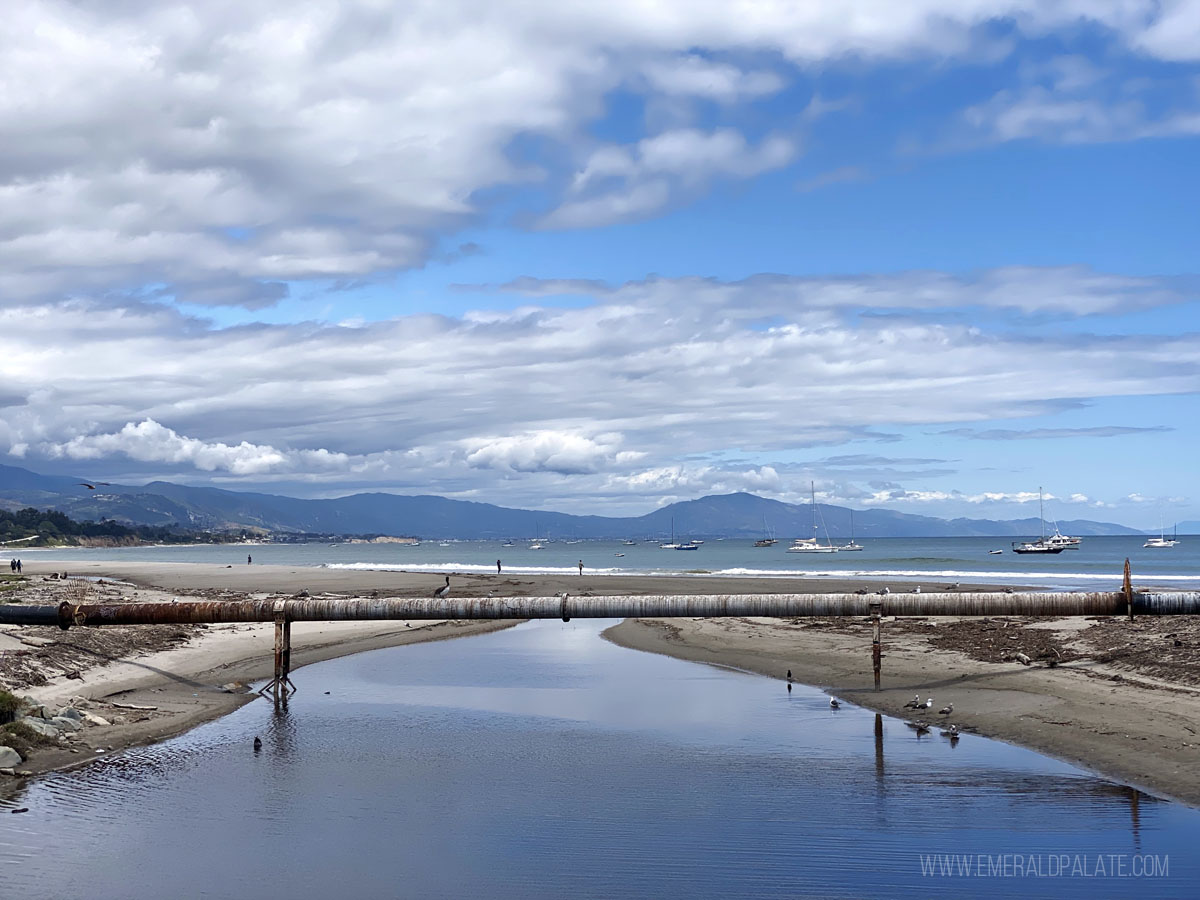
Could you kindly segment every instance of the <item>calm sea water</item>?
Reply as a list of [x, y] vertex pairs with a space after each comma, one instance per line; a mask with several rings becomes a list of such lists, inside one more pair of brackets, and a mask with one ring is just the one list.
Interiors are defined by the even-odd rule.
[[[1010, 553], [1009, 538], [938, 538], [865, 540], [863, 551], [832, 554], [789, 554], [785, 540], [770, 548], [754, 548], [749, 540], [708, 540], [696, 551], [661, 550], [657, 541], [625, 545], [617, 541], [547, 542], [542, 550], [529, 550], [530, 541], [515, 542], [511, 547], [495, 541], [427, 542], [417, 545], [316, 544], [240, 546], [148, 547], [93, 550], [20, 551], [26, 561], [93, 559], [243, 563], [249, 551], [257, 563], [270, 564], [441, 572], [494, 572], [497, 558], [502, 560], [504, 569], [512, 574], [575, 573], [580, 560], [589, 574], [678, 574], [691, 572], [720, 575], [790, 576], [928, 580], [930, 584], [1003, 580], [1053, 588], [1119, 589], [1124, 559], [1130, 558], [1136, 585], [1171, 590], [1200, 590], [1200, 536], [1184, 536], [1178, 546], [1168, 549], [1145, 549], [1143, 537], [1088, 537], [1079, 549], [1037, 558]], [[0, 552], [0, 564], [8, 558]]]
[[[535, 622], [489, 635], [373, 652], [304, 668], [293, 674], [300, 690], [282, 713], [263, 700], [160, 746], [139, 749], [76, 772], [40, 778], [0, 806], [0, 859], [6, 896], [115, 898], [210, 897], [796, 897], [926, 896], [950, 890], [959, 896], [1194, 897], [1200, 880], [1200, 811], [1158, 800], [1025, 750], [969, 736], [954, 745], [936, 735], [919, 738], [903, 724], [850, 706], [832, 712], [823, 693], [799, 686], [789, 694], [779, 681], [622, 649], [600, 639], [603, 622]], [[931, 858], [993, 866], [986, 877], [923, 875]], [[1043, 877], [1024, 874], [1038, 864]]]

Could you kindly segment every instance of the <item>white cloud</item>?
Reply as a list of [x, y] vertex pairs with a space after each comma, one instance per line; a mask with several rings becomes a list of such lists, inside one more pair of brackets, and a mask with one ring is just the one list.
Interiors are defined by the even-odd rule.
[[717, 177], [748, 178], [789, 164], [797, 150], [794, 140], [781, 135], [768, 136], [757, 146], [751, 146], [740, 132], [728, 128], [706, 133], [695, 129], [676, 129], [639, 141], [635, 147], [608, 145], [596, 149], [574, 177], [565, 203], [545, 216], [540, 223], [545, 228], [594, 227], [642, 217], [659, 211], [675, 198], [700, 189]]
[[[557, 207], [544, 224], [572, 228], [645, 217], [693, 196], [716, 178], [747, 178], [786, 164], [797, 155], [795, 135], [757, 136], [727, 108], [772, 95], [812, 67], [842, 61], [976, 59], [999, 21], [1022, 36], [1038, 38], [1092, 24], [1114, 45], [1164, 59], [1195, 58], [1196, 4], [1142, 0], [1102, 5], [1074, 0], [932, 0], [882, 4], [877, 1], [736, 3], [698, 2], [575, 4], [542, 0], [514, 5], [465, 0], [388, 6], [362, 0], [327, 5], [280, 2], [177, 4], [30, 2], [10, 4], [0, 29], [0, 124], [0, 302], [95, 295], [161, 284], [192, 303], [258, 306], [275, 302], [280, 289], [243, 283], [365, 277], [423, 263], [441, 238], [486, 212], [487, 188], [539, 182]], [[549, 162], [528, 163], [512, 152], [516, 139], [531, 138], [553, 148], [538, 159], [580, 160], [580, 173], [601, 159], [590, 135], [611, 90], [632, 85], [653, 99], [715, 100], [722, 111], [703, 131], [670, 128], [614, 148], [629, 171], [606, 176], [623, 180], [589, 194], [560, 191], [564, 174]], [[1106, 113], [1030, 93], [983, 112], [980, 124], [1007, 136], [1046, 132], [1102, 134], [1126, 114], [1118, 104]], [[1156, 123], [1153, 133], [1194, 133], [1194, 120], [1183, 115]], [[772, 70], [745, 63], [749, 58], [772, 58]]]
[[325, 450], [283, 451], [270, 446], [253, 444], [244, 441], [236, 445], [204, 441], [183, 436], [151, 419], [146, 419], [139, 423], [128, 423], [115, 433], [79, 435], [63, 443], [44, 443], [38, 448], [46, 457], [79, 460], [94, 460], [118, 454], [140, 461], [186, 465], [205, 472], [225, 471], [235, 475], [261, 475], [281, 471], [348, 470], [350, 456]]
[[[1065, 292], [1081, 312], [1177, 299], [1168, 283], [1082, 273], [1072, 282], [1060, 271], [1026, 269], [1020, 279], [986, 272], [966, 281], [934, 273], [829, 280], [758, 278], [737, 282], [662, 278], [608, 289], [572, 279], [559, 283], [522, 282], [532, 292], [557, 289], [595, 293], [592, 303], [563, 309], [535, 305], [456, 318], [416, 315], [348, 327], [307, 324], [215, 328], [157, 305], [111, 306], [83, 301], [0, 309], [0, 382], [13, 400], [0, 417], [0, 445], [35, 469], [49, 459], [85, 461], [108, 476], [128, 471], [167, 479], [201, 471], [233, 482], [308, 481], [470, 496], [485, 486], [508, 502], [626, 497], [642, 489], [660, 497], [748, 489], [787, 498], [810, 479], [787, 462], [809, 448], [888, 439], [906, 428], [953, 427], [1046, 413], [1098, 398], [1194, 393], [1200, 341], [1196, 334], [1089, 335], [1070, 319], [1063, 328], [1013, 329], [972, 313], [963, 324], [908, 315], [854, 315], [864, 308], [899, 311], [926, 303], [945, 310], [974, 303], [981, 283], [988, 303], [1040, 306]], [[909, 451], [890, 462], [869, 452], [850, 456], [865, 466], [852, 478], [898, 482], [935, 476]], [[925, 495], [887, 484], [860, 495], [913, 504]], [[737, 464], [716, 464], [709, 455], [737, 456]]]
[[529, 473], [545, 471], [566, 474], [593, 473], [612, 466], [630, 463], [644, 455], [636, 452], [618, 450], [622, 437], [618, 434], [604, 434], [591, 438], [582, 434], [551, 431], [540, 431], [522, 435], [493, 438], [474, 438], [464, 442], [467, 465], [476, 468], [489, 468]]

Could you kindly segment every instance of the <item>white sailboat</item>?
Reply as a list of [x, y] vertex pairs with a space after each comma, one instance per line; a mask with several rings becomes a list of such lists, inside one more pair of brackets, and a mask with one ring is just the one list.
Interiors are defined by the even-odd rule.
[[811, 503], [813, 512], [813, 534], [811, 538], [797, 538], [786, 551], [790, 553], [837, 553], [839, 548], [832, 545], [826, 528], [826, 544], [821, 544], [817, 538], [818, 528], [817, 523], [819, 512], [815, 502], [815, 484], [810, 482]]
[[848, 543], [840, 546], [838, 551], [860, 551], [864, 549], [862, 545], [856, 543], [854, 539], [853, 514], [853, 510], [850, 510], [850, 539]]
[[1162, 517], [1160, 512], [1160, 538], [1155, 538], [1151, 537], [1143, 544], [1143, 548], [1167, 549], [1178, 545], [1177, 534], [1177, 525], [1171, 539], [1165, 538], [1165, 529], [1163, 525]]

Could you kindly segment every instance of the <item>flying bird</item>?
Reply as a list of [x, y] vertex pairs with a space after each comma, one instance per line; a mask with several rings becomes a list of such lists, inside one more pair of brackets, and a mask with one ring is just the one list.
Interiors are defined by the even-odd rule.
[[82, 482], [77, 484], [84, 486], [90, 490], [96, 490], [97, 485], [102, 486], [110, 486], [110, 483], [102, 482], [90, 483]]
[[953, 713], [953, 703], [949, 703], [947, 706], [939, 710], [939, 715], [949, 715]]
[[445, 584], [434, 591], [434, 596], [438, 598], [445, 598], [448, 594], [450, 583], [450, 577], [448, 574], [445, 578]]

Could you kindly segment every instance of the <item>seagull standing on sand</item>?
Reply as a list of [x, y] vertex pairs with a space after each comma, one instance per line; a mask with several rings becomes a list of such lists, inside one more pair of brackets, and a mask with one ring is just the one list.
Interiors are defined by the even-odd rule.
[[450, 583], [450, 578], [447, 574], [445, 578], [445, 584], [441, 587], [434, 591], [434, 596], [438, 598], [445, 598], [448, 594]]
[[884, 586], [879, 592], [880, 595], [886, 595], [890, 594], [890, 590], [888, 586]]
[[918, 708], [930, 709], [933, 705], [933, 701], [932, 698], [927, 698], [923, 704], [919, 704]]
[[913, 592], [915, 594], [920, 594], [921, 592], [921, 587], [918, 585], [914, 587]]
[[922, 704], [920, 699], [919, 694], [915, 694], [913, 699], [904, 704], [904, 708], [911, 708], [915, 709], [920, 707]]
[[953, 713], [953, 703], [949, 703], [947, 706], [939, 710], [939, 715], [949, 715]]

